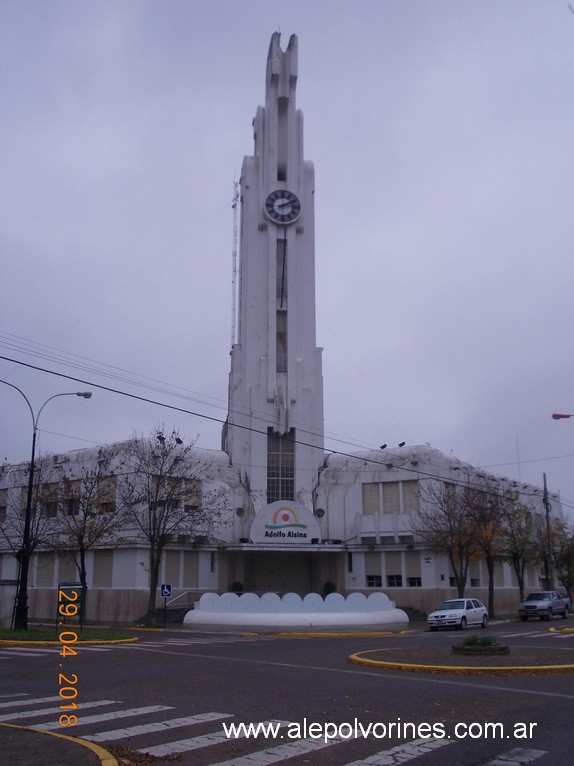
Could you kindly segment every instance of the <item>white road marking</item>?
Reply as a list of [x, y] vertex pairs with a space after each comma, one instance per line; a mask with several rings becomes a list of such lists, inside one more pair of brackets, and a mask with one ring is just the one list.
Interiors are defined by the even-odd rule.
[[167, 731], [179, 727], [201, 723], [220, 720], [233, 717], [233, 714], [221, 713], [212, 712], [200, 714], [145, 724], [119, 729], [102, 732], [92, 735], [83, 735], [82, 738], [94, 742], [106, 742], [150, 733]]

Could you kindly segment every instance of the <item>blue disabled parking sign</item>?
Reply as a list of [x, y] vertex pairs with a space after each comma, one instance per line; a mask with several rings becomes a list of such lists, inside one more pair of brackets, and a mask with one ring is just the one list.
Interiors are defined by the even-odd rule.
[[171, 597], [172, 592], [172, 588], [171, 584], [162, 584], [161, 587], [161, 596], [165, 598], [167, 598]]

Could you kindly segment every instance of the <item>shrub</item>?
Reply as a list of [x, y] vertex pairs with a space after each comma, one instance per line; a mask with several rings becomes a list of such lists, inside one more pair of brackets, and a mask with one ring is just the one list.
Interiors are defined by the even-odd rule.
[[463, 639], [460, 645], [464, 647], [483, 646], [499, 646], [498, 642], [492, 637], [485, 636], [472, 635], [464, 639]]

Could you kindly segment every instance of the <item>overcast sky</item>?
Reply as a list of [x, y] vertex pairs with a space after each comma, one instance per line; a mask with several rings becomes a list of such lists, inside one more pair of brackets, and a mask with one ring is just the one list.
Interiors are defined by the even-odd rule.
[[[111, 443], [164, 422], [205, 448], [220, 448], [220, 420], [225, 419], [231, 338], [232, 198], [244, 155], [253, 153], [252, 120], [264, 97], [266, 55], [272, 33], [280, 30], [284, 49], [292, 32], [299, 36], [298, 106], [305, 116], [305, 154], [316, 168], [317, 335], [323, 358], [327, 446], [340, 450], [424, 443], [508, 477], [540, 485], [546, 472], [550, 489], [574, 508], [574, 420], [552, 421], [553, 411], [574, 412], [574, 257], [574, 14], [564, 0], [205, 0], [0, 0], [1, 173], [0, 236], [1, 250], [0, 355], [87, 382], [79, 383], [1, 359], [0, 377], [25, 391], [35, 412], [55, 393], [92, 389], [93, 399], [60, 398], [49, 403], [39, 419], [41, 451], [61, 451]], [[0, 458], [13, 462], [29, 459], [33, 421], [20, 394], [0, 384]], [[96, 383], [199, 414], [180, 413], [97, 388]]]

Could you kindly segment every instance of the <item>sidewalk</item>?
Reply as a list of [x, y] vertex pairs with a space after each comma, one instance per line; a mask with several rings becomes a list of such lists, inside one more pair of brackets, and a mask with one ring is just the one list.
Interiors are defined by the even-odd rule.
[[0, 764], [7, 766], [118, 766], [117, 760], [105, 750], [97, 745], [65, 735], [35, 730], [30, 728], [0, 724]]

